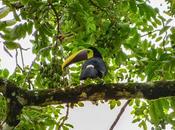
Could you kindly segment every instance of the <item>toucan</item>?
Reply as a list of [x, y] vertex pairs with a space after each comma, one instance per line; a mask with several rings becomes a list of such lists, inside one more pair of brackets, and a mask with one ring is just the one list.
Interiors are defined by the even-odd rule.
[[101, 78], [107, 74], [107, 68], [105, 62], [103, 60], [101, 53], [94, 47], [90, 47], [86, 49], [83, 49], [71, 55], [66, 59], [62, 65], [62, 69], [63, 69], [71, 64], [84, 60], [87, 60], [83, 63], [80, 77], [80, 80], [85, 80], [89, 78], [92, 79], [99, 78], [97, 77]]

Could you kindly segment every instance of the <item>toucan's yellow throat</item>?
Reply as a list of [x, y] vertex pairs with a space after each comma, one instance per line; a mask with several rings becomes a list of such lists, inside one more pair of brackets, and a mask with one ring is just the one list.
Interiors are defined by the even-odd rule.
[[93, 57], [94, 55], [93, 50], [89, 49], [83, 49], [71, 55], [66, 59], [62, 65], [62, 70], [66, 67], [70, 65], [71, 64], [81, 61], [89, 59]]

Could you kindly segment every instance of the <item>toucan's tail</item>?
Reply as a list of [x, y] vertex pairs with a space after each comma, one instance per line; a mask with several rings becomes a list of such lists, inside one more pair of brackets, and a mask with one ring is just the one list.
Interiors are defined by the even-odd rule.
[[96, 69], [93, 67], [89, 67], [83, 70], [82, 71], [80, 76], [80, 80], [84, 80], [88, 78], [97, 78], [98, 77], [98, 73]]

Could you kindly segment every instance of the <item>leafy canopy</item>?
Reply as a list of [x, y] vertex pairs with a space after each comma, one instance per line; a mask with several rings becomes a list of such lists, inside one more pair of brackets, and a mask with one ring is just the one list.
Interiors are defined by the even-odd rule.
[[[80, 84], [79, 77], [80, 71], [80, 64], [77, 64], [64, 72], [60, 69], [64, 58], [80, 49], [92, 46], [97, 47], [102, 54], [107, 65], [109, 73], [104, 79], [104, 83], [129, 82], [133, 82], [138, 81], [143, 82], [159, 80], [173, 80], [175, 77], [175, 59], [174, 55], [175, 39], [175, 29], [172, 23], [175, 10], [175, 3], [170, 0], [166, 1], [168, 7], [163, 16], [157, 8], [153, 8], [147, 0], [60, 0], [2, 0], [2, 5], [0, 9], [0, 30], [1, 40], [3, 41], [4, 51], [11, 56], [13, 51], [22, 52], [27, 51], [24, 46], [30, 43], [19, 43], [20, 39], [26, 38], [31, 35], [34, 36], [29, 40], [32, 45], [32, 51], [36, 58], [31, 67], [25, 65], [26, 56], [20, 59], [24, 59], [24, 65], [20, 67], [17, 62], [16, 68], [12, 74], [6, 69], [0, 69], [0, 76], [13, 81], [18, 85], [26, 89], [45, 89], [59, 87], [67, 87]], [[132, 113], [134, 118], [132, 123], [139, 122], [139, 126], [145, 130], [147, 129], [146, 122], [151, 122], [153, 129], [160, 130], [165, 128], [167, 124], [171, 124], [173, 129], [175, 129], [175, 103], [172, 97], [168, 99], [161, 99], [154, 101], [133, 100], [129, 103], [134, 107]], [[44, 108], [25, 108], [21, 116], [21, 122], [17, 129], [26, 129], [26, 127], [32, 129], [46, 129], [49, 125], [49, 129], [53, 129], [54, 127], [58, 127], [62, 119], [61, 110], [64, 106], [48, 106]], [[1, 103], [0, 116], [1, 120], [5, 118], [4, 114], [6, 109], [4, 97], [0, 96], [0, 105]], [[111, 109], [120, 104], [120, 101], [109, 101]], [[74, 126], [68, 124], [64, 124], [63, 129], [66, 130]], [[85, 84], [96, 81], [87, 80]], [[9, 14], [13, 17], [8, 18]], [[80, 102], [79, 106], [83, 106]]]

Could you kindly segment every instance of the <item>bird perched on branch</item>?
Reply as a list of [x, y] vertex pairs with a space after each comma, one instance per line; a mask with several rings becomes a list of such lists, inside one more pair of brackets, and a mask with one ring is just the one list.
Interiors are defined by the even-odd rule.
[[101, 78], [107, 74], [107, 69], [104, 61], [103, 60], [101, 53], [95, 48], [93, 47], [89, 47], [88, 49], [84, 49], [77, 52], [78, 53], [73, 54], [67, 58], [63, 64], [62, 65], [62, 69], [63, 69], [71, 64], [84, 60], [87, 60], [83, 63], [80, 77], [80, 80], [86, 80], [88, 78], [94, 79], [95, 78], [99, 78], [97, 77]]

